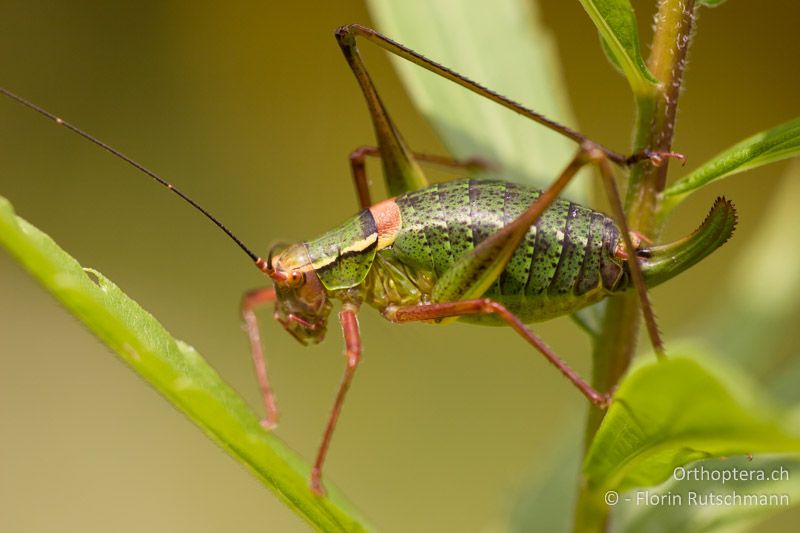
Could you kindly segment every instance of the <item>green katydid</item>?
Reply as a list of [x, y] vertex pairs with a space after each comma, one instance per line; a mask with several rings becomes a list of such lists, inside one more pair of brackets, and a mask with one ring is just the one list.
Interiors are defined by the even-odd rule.
[[[323, 494], [322, 469], [341, 408], [362, 354], [357, 314], [364, 303], [377, 309], [386, 319], [398, 323], [418, 321], [441, 323], [457, 320], [494, 325], [509, 325], [553, 364], [595, 405], [603, 409], [611, 399], [608, 391], [596, 391], [561, 360], [526, 324], [573, 312], [612, 294], [636, 288], [655, 353], [663, 355], [663, 346], [647, 296], [647, 289], [685, 270], [723, 244], [735, 230], [736, 214], [732, 204], [720, 198], [707, 218], [691, 236], [670, 245], [642, 246], [646, 239], [628, 230], [611, 165], [661, 164], [664, 158], [682, 156], [674, 153], [645, 152], [627, 158], [472, 81], [361, 25], [348, 25], [336, 31], [337, 40], [365, 96], [376, 132], [377, 148], [363, 147], [352, 152], [351, 161], [361, 212], [318, 238], [271, 250], [265, 260], [251, 250], [211, 214], [165, 180], [113, 148], [54, 115], [0, 87], [2, 93], [80, 135], [141, 170], [188, 202], [223, 230], [273, 282], [271, 287], [248, 292], [241, 303], [266, 414], [262, 424], [267, 430], [277, 425], [278, 413], [268, 376], [255, 311], [259, 305], [275, 303], [274, 317], [302, 344], [321, 342], [334, 299], [342, 303], [339, 315], [345, 341], [346, 367], [312, 472], [311, 488]], [[575, 157], [548, 189], [540, 191], [505, 182], [462, 179], [429, 186], [419, 161], [470, 167], [470, 163], [412, 153], [387, 113], [361, 59], [354, 39], [358, 36], [541, 124], [579, 143]], [[597, 166], [614, 213], [612, 217], [557, 197], [583, 165]], [[393, 197], [374, 204], [368, 189], [363, 160], [370, 154], [382, 158], [386, 188]]]

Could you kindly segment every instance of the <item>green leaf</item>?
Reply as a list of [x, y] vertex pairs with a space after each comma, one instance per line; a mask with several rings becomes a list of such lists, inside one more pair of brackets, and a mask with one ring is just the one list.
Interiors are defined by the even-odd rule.
[[598, 35], [600, 43], [601, 48], [606, 57], [613, 67], [621, 74], [625, 77], [625, 73], [621, 65], [618, 61], [608, 44], [607, 41]]
[[748, 138], [719, 154], [666, 189], [663, 194], [670, 209], [690, 193], [712, 182], [737, 173], [773, 162], [800, 155], [800, 117]]
[[59, 301], [175, 407], [182, 412], [208, 436], [244, 466], [302, 517], [317, 528], [328, 531], [349, 531], [366, 529], [364, 522], [352, 512], [342, 498], [335, 494], [330, 498], [320, 498], [311, 493], [307, 483], [309, 467], [275, 436], [263, 430], [256, 415], [191, 346], [173, 338], [155, 319], [98, 272], [82, 268], [78, 262], [55, 244], [49, 237], [22, 219], [15, 216], [11, 204], [0, 196], [0, 243]]
[[[693, 326], [693, 330], [704, 332], [702, 343], [712, 345], [717, 353], [724, 353], [726, 363], [736, 362], [741, 371], [757, 377], [769, 391], [771, 398], [788, 406], [796, 405], [800, 398], [797, 384], [800, 380], [800, 359], [790, 339], [795, 326], [800, 305], [797, 296], [800, 289], [800, 282], [794, 266], [800, 258], [800, 241], [791, 235], [796, 217], [796, 200], [800, 195], [800, 160], [796, 160], [789, 167], [784, 177], [776, 183], [772, 198], [749, 238], [749, 245], [737, 257], [734, 272], [730, 275], [728, 297], [718, 303], [719, 315]], [[713, 532], [750, 531], [755, 524], [786, 510], [787, 506], [758, 506], [748, 505], [726, 506], [643, 506], [622, 501], [613, 511], [613, 531], [655, 533], [673, 531], [709, 533]], [[729, 470], [733, 468], [770, 470], [783, 467], [791, 473], [788, 480], [754, 480], [721, 484], [717, 481], [669, 481], [652, 490], [653, 494], [678, 494], [686, 498], [690, 491], [700, 494], [736, 492], [740, 494], [788, 494], [792, 505], [800, 504], [800, 457], [757, 457], [751, 462], [745, 458], [713, 459], [698, 464], [710, 469]], [[780, 249], [781, 261], [776, 261], [774, 255], [776, 249]]]
[[717, 7], [723, 4], [723, 3], [727, 1], [728, 0], [698, 0], [698, 4], [704, 6], [714, 8], [712, 7]]
[[604, 50], [615, 67], [621, 70], [626, 77], [635, 95], [644, 95], [650, 93], [658, 81], [648, 69], [642, 56], [640, 49], [636, 16], [632, 6], [628, 0], [579, 0], [597, 28], [604, 46]]
[[[486, 2], [482, 0], [410, 2], [399, 2], [392, 0], [369, 0], [370, 11], [379, 31], [432, 59], [557, 121], [572, 126], [576, 123], [569, 108], [552, 34], [540, 22], [535, 3], [522, 0], [501, 0]], [[503, 178], [540, 187], [548, 186], [575, 153], [576, 144], [551, 131], [400, 58], [392, 57], [393, 63], [414, 102], [439, 135], [450, 152], [459, 158], [481, 157], [501, 169]], [[577, 201], [585, 201], [585, 180], [577, 179], [571, 184], [567, 195]]]
[[[750, 531], [753, 526], [775, 514], [785, 511], [800, 500], [800, 479], [794, 474], [800, 470], [800, 459], [793, 457], [773, 457], [751, 459], [739, 457], [703, 461], [691, 466], [701, 468], [707, 472], [732, 473], [736, 470], [743, 472], [754, 472], [761, 470], [769, 474], [783, 471], [789, 474], [786, 479], [761, 478], [757, 475], [752, 478], [742, 477], [722, 482], [718, 479], [694, 479], [672, 480], [655, 489], [649, 490], [649, 494], [657, 497], [663, 495], [674, 500], [675, 496], [681, 497], [680, 505], [644, 505], [633, 500], [629, 502], [623, 501], [615, 507], [613, 518], [613, 532], [656, 533], [678, 531], [685, 533], [731, 533], [735, 531]], [[743, 495], [787, 495], [789, 505], [689, 505], [691, 494], [704, 495], [712, 493], [723, 497], [734, 494]]]
[[774, 412], [745, 379], [728, 371], [723, 375], [718, 362], [713, 374], [693, 359], [672, 356], [666, 361], [638, 366], [624, 379], [607, 414], [587, 454], [583, 468], [585, 480], [596, 505], [602, 505], [604, 492], [611, 490], [622, 492], [635, 488], [655, 486], [668, 479], [676, 467], [701, 459], [756, 453], [800, 453], [800, 434], [788, 431], [786, 420]]

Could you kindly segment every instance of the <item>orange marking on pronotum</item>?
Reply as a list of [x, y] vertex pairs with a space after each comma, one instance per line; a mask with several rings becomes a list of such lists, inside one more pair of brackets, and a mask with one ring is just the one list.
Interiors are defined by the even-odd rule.
[[375, 221], [378, 232], [378, 249], [383, 249], [393, 243], [401, 227], [402, 222], [400, 211], [394, 199], [390, 198], [372, 206], [369, 209]]

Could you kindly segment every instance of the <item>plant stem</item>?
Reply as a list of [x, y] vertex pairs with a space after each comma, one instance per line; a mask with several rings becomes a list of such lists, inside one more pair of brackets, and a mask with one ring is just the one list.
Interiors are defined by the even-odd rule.
[[[655, 26], [648, 67], [659, 82], [650, 94], [637, 94], [636, 103], [637, 114], [634, 132], [632, 154], [646, 150], [670, 152], [674, 132], [677, 106], [685, 68], [687, 52], [692, 37], [696, 12], [694, 0], [660, 0], [655, 18]], [[630, 293], [612, 299], [607, 306], [602, 329], [593, 352], [593, 386], [600, 391], [613, 390], [627, 370], [635, 352], [641, 318], [636, 294]], [[630, 228], [656, 239], [661, 230], [656, 217], [659, 207], [659, 194], [665, 187], [669, 159], [659, 168], [646, 161], [631, 168], [626, 197], [626, 211]], [[605, 531], [611, 509], [581, 480], [575, 518], [575, 531]], [[590, 409], [585, 430], [585, 447], [589, 448], [606, 412], [596, 409]]]
[[[644, 97], [637, 99], [637, 111], [638, 119], [634, 136], [633, 153], [646, 149], [662, 152], [670, 152], [674, 133], [677, 107], [685, 69], [687, 54], [693, 32], [696, 15], [694, 0], [661, 0], [655, 18], [655, 30], [647, 67], [659, 81], [659, 85], [650, 98]], [[631, 228], [639, 231], [648, 230], [652, 237], [661, 229], [656, 227], [655, 214], [658, 209], [658, 194], [665, 188], [668, 166], [667, 161], [660, 167], [645, 163], [640, 164], [632, 169], [628, 189], [627, 206]]]
[[[638, 299], [634, 293], [619, 296], [608, 302], [601, 329], [593, 350], [593, 364], [592, 387], [599, 391], [609, 391], [615, 388], [626, 371], [632, 359], [636, 346], [637, 335], [640, 325], [640, 316], [638, 304]], [[589, 409], [584, 439], [586, 449], [590, 445], [597, 430], [607, 411], [595, 408]]]

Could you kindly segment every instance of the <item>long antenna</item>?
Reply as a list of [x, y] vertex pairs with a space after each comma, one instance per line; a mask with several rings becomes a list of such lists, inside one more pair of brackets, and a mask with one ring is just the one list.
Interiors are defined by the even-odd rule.
[[0, 86], [0, 92], [4, 95], [75, 133], [144, 173], [177, 195], [194, 208], [199, 211], [219, 228], [229, 237], [261, 268], [263, 261], [253, 252], [223, 224], [205, 209], [188, 196], [155, 173], [132, 159], [126, 155], [50, 112]]

